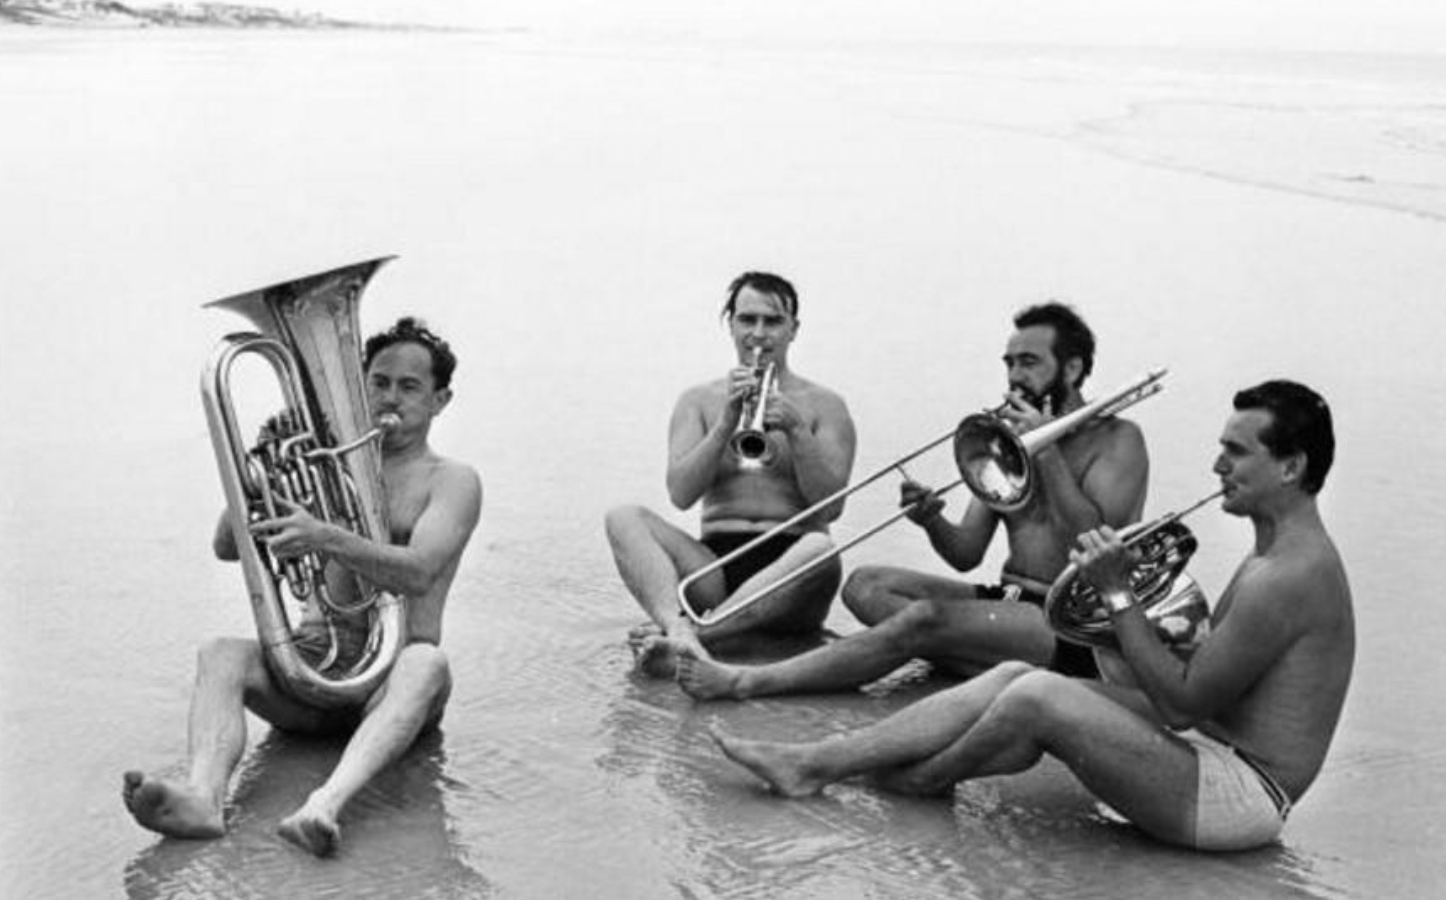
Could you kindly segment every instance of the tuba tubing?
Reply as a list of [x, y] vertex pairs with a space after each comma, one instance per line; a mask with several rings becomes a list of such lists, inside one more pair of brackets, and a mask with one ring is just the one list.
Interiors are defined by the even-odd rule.
[[[226, 516], [239, 556], [262, 652], [281, 687], [296, 699], [322, 709], [362, 704], [382, 683], [406, 639], [405, 609], [401, 597], [356, 579], [361, 602], [344, 608], [333, 603], [327, 590], [324, 560], [314, 554], [279, 565], [248, 529], [253, 520], [277, 513], [277, 495], [302, 504], [314, 515], [373, 540], [386, 540], [387, 531], [378, 438], [399, 423], [392, 416], [373, 423], [366, 397], [357, 314], [361, 291], [388, 257], [347, 266], [206, 304], [244, 315], [261, 333], [235, 333], [221, 339], [202, 372], [201, 393], [227, 506]], [[288, 423], [296, 433], [276, 443], [270, 454], [247, 450], [248, 438], [239, 431], [230, 382], [233, 365], [244, 355], [257, 355], [269, 364], [280, 383]], [[283, 595], [302, 601], [315, 599], [327, 623], [333, 644], [326, 657], [313, 665], [299, 653]], [[330, 671], [337, 655], [335, 636], [342, 615], [366, 619], [367, 637], [360, 657], [340, 671]]]

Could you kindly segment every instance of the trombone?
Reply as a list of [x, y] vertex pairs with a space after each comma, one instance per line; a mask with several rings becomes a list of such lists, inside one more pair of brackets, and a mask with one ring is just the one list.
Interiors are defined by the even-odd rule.
[[965, 417], [956, 428], [883, 466], [859, 482], [839, 490], [682, 579], [676, 588], [681, 611], [697, 625], [713, 625], [733, 616], [907, 516], [915, 506], [909, 505], [774, 581], [741, 598], [731, 598], [712, 610], [699, 612], [686, 594], [693, 584], [824, 509], [895, 471], [907, 479], [904, 465], [952, 439], [955, 462], [961, 476], [931, 493], [937, 498], [965, 484], [977, 499], [1002, 514], [1021, 509], [1032, 496], [1036, 483], [1032, 458], [1041, 450], [1094, 419], [1115, 415], [1159, 392], [1167, 369], [1159, 368], [1138, 377], [1111, 393], [1019, 436], [1000, 415], [1008, 404]]

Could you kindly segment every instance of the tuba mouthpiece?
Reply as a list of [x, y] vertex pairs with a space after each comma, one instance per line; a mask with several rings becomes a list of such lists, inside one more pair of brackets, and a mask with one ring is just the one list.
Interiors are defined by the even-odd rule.
[[401, 424], [401, 420], [399, 416], [393, 413], [384, 413], [377, 418], [377, 427], [384, 433], [389, 433], [399, 428]]

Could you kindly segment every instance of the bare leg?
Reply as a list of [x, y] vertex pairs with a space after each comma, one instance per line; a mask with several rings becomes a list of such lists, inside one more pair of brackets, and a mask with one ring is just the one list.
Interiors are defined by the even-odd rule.
[[[802, 633], [815, 631], [821, 626], [841, 582], [841, 566], [836, 560], [815, 564], [811, 571], [780, 588], [765, 594], [741, 611], [713, 625], [702, 626], [698, 631], [706, 644], [713, 645], [741, 634], [760, 630]], [[754, 595], [831, 552], [834, 546], [828, 536], [820, 532], [811, 532], [801, 536], [777, 559], [742, 583], [715, 611], [725, 612], [735, 605], [751, 599]]]
[[246, 738], [244, 704], [248, 697], [265, 698], [276, 708], [291, 706], [298, 716], [304, 712], [276, 693], [262, 662], [259, 646], [252, 640], [220, 639], [207, 643], [198, 654], [197, 675], [189, 715], [189, 771], [185, 781], [163, 780], [134, 770], [124, 773], [123, 800], [137, 822], [146, 828], [168, 836], [188, 838], [216, 838], [225, 832], [223, 813], [228, 784], [244, 749]]
[[[713, 554], [699, 542], [646, 508], [639, 506], [625, 506], [610, 510], [604, 521], [616, 566], [625, 585], [644, 611], [657, 625], [657, 632], [634, 632], [629, 639], [638, 669], [656, 677], [672, 677], [673, 657], [679, 647], [688, 646], [700, 655], [707, 655], [692, 623], [680, 612], [677, 591], [683, 573], [695, 571], [715, 559]], [[711, 607], [724, 600], [724, 579], [720, 572], [700, 581], [690, 593]]]
[[1036, 606], [973, 599], [973, 585], [895, 569], [909, 577], [910, 587], [929, 589], [940, 596], [898, 601], [895, 612], [867, 629], [795, 657], [762, 666], [731, 665], [681, 654], [678, 664], [678, 679], [686, 692], [698, 699], [745, 699], [750, 697], [847, 689], [870, 683], [918, 656], [957, 674], [969, 677], [1009, 658], [1044, 665], [1052, 659], [1055, 643]]
[[443, 651], [430, 644], [413, 644], [403, 649], [384, 685], [369, 702], [365, 716], [348, 743], [339, 762], [326, 781], [309, 795], [302, 807], [282, 821], [277, 830], [284, 837], [320, 857], [334, 854], [341, 836], [338, 819], [343, 807], [371, 778], [402, 755], [426, 726], [439, 722], [450, 688], [450, 671]]
[[1194, 750], [1150, 719], [1134, 711], [1140, 697], [1115, 697], [1126, 692], [1045, 672], [1034, 672], [1011, 682], [970, 729], [937, 753], [882, 779], [887, 787], [910, 793], [932, 793], [968, 778], [1014, 773], [1030, 767], [1046, 752], [1063, 761], [1092, 792], [1151, 834], [1166, 840], [1188, 843], [1193, 837], [1197, 774]]
[[946, 749], [969, 731], [994, 701], [1012, 682], [1036, 670], [1024, 663], [1007, 663], [956, 687], [935, 693], [868, 727], [812, 743], [795, 744], [744, 740], [713, 731], [713, 736], [723, 753], [767, 782], [773, 790], [786, 796], [800, 796], [816, 792], [826, 785], [854, 775], [897, 768], [923, 761]]

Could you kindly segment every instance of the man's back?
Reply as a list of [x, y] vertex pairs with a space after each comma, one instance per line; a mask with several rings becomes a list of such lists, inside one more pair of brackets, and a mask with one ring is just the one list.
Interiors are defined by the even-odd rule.
[[1250, 554], [1241, 564], [1216, 611], [1219, 638], [1281, 645], [1278, 657], [1227, 711], [1201, 728], [1235, 744], [1263, 762], [1293, 798], [1304, 794], [1322, 765], [1342, 709], [1353, 667], [1355, 638], [1351, 593], [1342, 561], [1318, 518], [1307, 526], [1282, 531], [1267, 550]]

